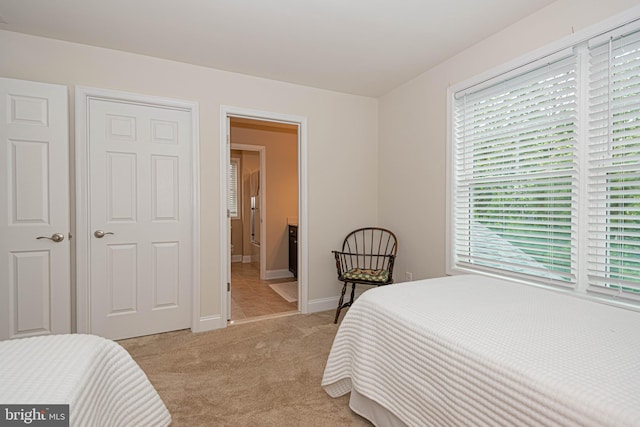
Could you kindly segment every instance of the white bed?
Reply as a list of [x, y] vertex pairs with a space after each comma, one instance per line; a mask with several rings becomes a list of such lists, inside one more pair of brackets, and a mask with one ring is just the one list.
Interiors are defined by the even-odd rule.
[[127, 352], [115, 342], [95, 336], [78, 334], [74, 335], [54, 335], [13, 340], [0, 342], [0, 404], [69, 404], [70, 425], [86, 427], [95, 426], [168, 426], [172, 419], [164, 404], [144, 373]]
[[396, 425], [420, 426], [443, 425], [491, 425], [640, 426], [640, 312], [623, 309], [543, 289], [476, 275], [465, 275], [419, 281], [382, 287], [365, 292], [350, 309], [341, 324], [326, 365], [322, 384], [328, 394], [335, 397], [351, 392], [350, 407], [379, 426]]

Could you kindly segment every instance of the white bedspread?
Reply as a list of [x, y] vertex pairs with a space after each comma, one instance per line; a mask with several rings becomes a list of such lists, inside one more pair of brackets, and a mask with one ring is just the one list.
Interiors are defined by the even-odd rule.
[[0, 404], [69, 404], [71, 426], [168, 426], [172, 418], [164, 404], [142, 370], [122, 347], [113, 341], [90, 335], [53, 335], [0, 342]]
[[410, 426], [451, 425], [495, 425], [640, 426], [640, 313], [610, 306], [542, 289], [475, 275], [466, 275], [419, 281], [382, 287], [365, 292], [349, 310], [338, 331], [325, 370], [322, 384], [329, 395], [335, 397], [348, 393], [352, 388], [386, 408]]

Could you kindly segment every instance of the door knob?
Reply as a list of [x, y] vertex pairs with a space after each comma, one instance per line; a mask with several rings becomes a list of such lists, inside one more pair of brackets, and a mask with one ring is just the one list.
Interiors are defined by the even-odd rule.
[[94, 232], [94, 236], [97, 238], [102, 238], [106, 235], [112, 235], [115, 233], [111, 232], [105, 232], [101, 230], [97, 230]]
[[50, 237], [44, 236], [40, 236], [35, 239], [47, 239], [51, 240], [56, 243], [61, 242], [64, 240], [64, 234], [60, 233], [55, 233]]

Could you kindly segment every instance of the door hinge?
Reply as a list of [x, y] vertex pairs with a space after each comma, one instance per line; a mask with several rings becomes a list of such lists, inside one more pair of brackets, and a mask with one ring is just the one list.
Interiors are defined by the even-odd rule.
[[231, 285], [229, 281], [227, 284], [227, 292], [230, 292], [231, 288], [230, 290]]
[[231, 216], [230, 209], [227, 209], [227, 218], [231, 218]]

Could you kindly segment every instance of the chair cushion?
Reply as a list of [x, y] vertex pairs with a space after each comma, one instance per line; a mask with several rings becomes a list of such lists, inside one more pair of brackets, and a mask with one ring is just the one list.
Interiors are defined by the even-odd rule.
[[355, 268], [348, 271], [343, 275], [344, 279], [361, 280], [373, 282], [378, 282], [383, 283], [388, 281], [389, 277], [389, 273], [387, 270], [377, 269], [378, 270], [370, 269], [365, 269]]

